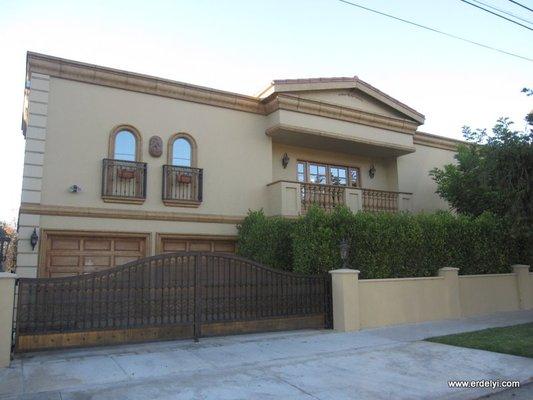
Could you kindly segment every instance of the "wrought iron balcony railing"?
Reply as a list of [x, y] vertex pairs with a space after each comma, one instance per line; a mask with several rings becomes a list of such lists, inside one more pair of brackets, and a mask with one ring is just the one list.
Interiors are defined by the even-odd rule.
[[104, 201], [117, 202], [122, 202], [143, 203], [146, 197], [146, 179], [147, 163], [108, 159], [103, 159], [102, 178], [102, 197]]
[[164, 165], [163, 170], [162, 200], [166, 205], [175, 206], [182, 206], [197, 207], [203, 201], [203, 169], [180, 166]]

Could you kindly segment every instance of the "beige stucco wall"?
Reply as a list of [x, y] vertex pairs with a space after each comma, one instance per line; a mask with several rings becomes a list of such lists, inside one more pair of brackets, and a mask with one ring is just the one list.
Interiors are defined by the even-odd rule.
[[416, 152], [398, 157], [398, 183], [400, 190], [414, 193], [412, 201], [413, 211], [419, 211], [432, 212], [441, 209], [449, 209], [448, 204], [435, 193], [437, 185], [429, 175], [429, 171], [435, 167], [441, 167], [447, 164], [454, 162], [454, 151], [433, 147], [423, 145], [415, 144]]
[[497, 275], [481, 275], [459, 276], [460, 298], [463, 316], [469, 316], [487, 314], [497, 312], [519, 310], [519, 301], [517, 287], [517, 280], [515, 274], [499, 274]]
[[359, 296], [361, 328], [367, 328], [407, 323], [412, 323], [449, 318], [449, 311], [446, 304], [447, 286], [443, 277], [425, 278], [387, 279], [373, 280], [359, 280]]
[[[297, 181], [297, 161], [299, 160], [320, 162], [328, 164], [340, 165], [356, 167], [360, 167], [362, 187], [366, 188], [396, 191], [398, 190], [397, 178], [396, 161], [395, 157], [386, 158], [374, 157], [373, 158], [343, 153], [323, 151], [309, 148], [291, 146], [279, 143], [272, 143], [272, 173], [273, 181], [282, 180]], [[287, 168], [283, 168], [281, 160], [285, 152], [291, 158]], [[371, 164], [375, 165], [376, 171], [374, 179], [370, 179], [368, 172]]]
[[[50, 96], [48, 110], [48, 128], [43, 178], [42, 203], [54, 205], [117, 208], [116, 204], [104, 203], [101, 198], [101, 169], [102, 159], [107, 157], [109, 136], [112, 128], [120, 124], [129, 124], [138, 129], [142, 136], [142, 161], [148, 162], [147, 197], [143, 205], [130, 205], [120, 204], [119, 208], [156, 211], [173, 211], [161, 202], [162, 165], [167, 163], [167, 140], [176, 132], [186, 132], [193, 136], [198, 146], [198, 167], [204, 169], [204, 201], [198, 209], [179, 208], [179, 212], [190, 212], [210, 214], [244, 215], [250, 207], [256, 209], [264, 206], [266, 186], [272, 179], [272, 156], [270, 138], [265, 135], [265, 121], [259, 115], [122, 90], [52, 78], [50, 82]], [[153, 135], [161, 136], [164, 144], [163, 155], [157, 159], [148, 155], [148, 140]], [[81, 185], [82, 193], [74, 194], [68, 193], [67, 188], [73, 184]]]

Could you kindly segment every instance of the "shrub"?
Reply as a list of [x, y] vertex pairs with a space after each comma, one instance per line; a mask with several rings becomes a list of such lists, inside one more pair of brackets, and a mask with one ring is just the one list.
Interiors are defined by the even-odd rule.
[[445, 212], [430, 214], [351, 213], [347, 208], [338, 208], [330, 214], [316, 207], [312, 207], [305, 216], [292, 220], [265, 217], [262, 212], [251, 212], [239, 228], [239, 254], [273, 267], [307, 274], [322, 273], [342, 266], [338, 245], [343, 238], [350, 242], [349, 265], [361, 271], [361, 278], [386, 278], [435, 276], [440, 267], [458, 267], [461, 274], [476, 274], [509, 272], [511, 263], [518, 262], [518, 242], [513, 239], [511, 225], [506, 220], [491, 214], [483, 214], [477, 217], [460, 216]]
[[238, 234], [237, 253], [242, 256], [246, 257], [276, 269], [287, 270], [292, 270], [293, 261], [292, 252], [291, 230], [293, 225], [291, 221], [280, 217], [273, 217], [267, 218], [264, 214], [262, 210], [258, 211], [250, 211], [243, 223], [238, 226]]

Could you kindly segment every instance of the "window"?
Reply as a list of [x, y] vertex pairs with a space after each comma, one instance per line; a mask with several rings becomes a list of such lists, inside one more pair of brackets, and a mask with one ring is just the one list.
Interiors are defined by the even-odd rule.
[[126, 130], [122, 130], [116, 134], [115, 138], [114, 159], [119, 160], [132, 161], [136, 161], [136, 142], [134, 134], [131, 132]]
[[186, 133], [177, 133], [170, 138], [168, 144], [168, 164], [174, 166], [178, 166], [194, 168], [196, 167], [197, 159], [197, 148], [195, 140], [191, 136]]
[[298, 161], [297, 164], [297, 180], [300, 182], [306, 182], [322, 184], [338, 185], [345, 186], [360, 187], [360, 179], [359, 168], [355, 167], [349, 167], [333, 165], [321, 164], [312, 162]]
[[192, 159], [192, 149], [190, 144], [188, 140], [184, 138], [179, 138], [174, 141], [172, 151], [172, 165], [177, 166], [185, 166], [190, 167]]
[[122, 161], [141, 162], [141, 137], [139, 132], [131, 126], [127, 125], [122, 125], [115, 128], [111, 133], [109, 141], [108, 158]]

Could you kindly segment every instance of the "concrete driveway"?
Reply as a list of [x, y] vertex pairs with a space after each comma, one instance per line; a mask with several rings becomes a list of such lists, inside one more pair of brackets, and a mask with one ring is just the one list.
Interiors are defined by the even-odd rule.
[[533, 359], [525, 358], [420, 341], [426, 337], [533, 321], [533, 311], [500, 314], [488, 317], [435, 322], [376, 329], [352, 333], [338, 333], [331, 331], [305, 331], [247, 335], [218, 338], [204, 338], [198, 343], [179, 341], [28, 354], [16, 359], [9, 369], [0, 370], [0, 399], [78, 400], [131, 399], [333, 399], [471, 399], [489, 393], [486, 389], [449, 389], [447, 380], [511, 379], [525, 382], [533, 378]]

